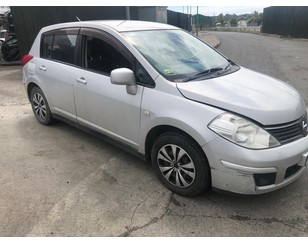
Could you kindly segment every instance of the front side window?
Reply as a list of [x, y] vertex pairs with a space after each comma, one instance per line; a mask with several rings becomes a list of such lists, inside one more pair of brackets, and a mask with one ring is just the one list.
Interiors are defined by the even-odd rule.
[[77, 34], [50, 34], [52, 35], [47, 35], [43, 36], [41, 44], [41, 57], [55, 60], [71, 64], [74, 64], [74, 56], [77, 38]]
[[148, 87], [155, 87], [155, 83], [149, 74], [143, 66], [138, 62], [136, 64], [136, 72], [135, 70], [136, 81], [137, 83]]
[[121, 34], [154, 66], [154, 68], [166, 78], [172, 81], [180, 81], [204, 71], [212, 69], [222, 68], [228, 66], [228, 60], [198, 39], [186, 32], [181, 30], [154, 30], [152, 31], [125, 32]]
[[85, 36], [85, 47], [84, 64], [85, 68], [96, 72], [110, 74], [113, 69], [120, 68], [127, 68], [132, 69], [132, 64], [118, 51], [111, 45], [103, 40], [95, 37], [89, 36]]

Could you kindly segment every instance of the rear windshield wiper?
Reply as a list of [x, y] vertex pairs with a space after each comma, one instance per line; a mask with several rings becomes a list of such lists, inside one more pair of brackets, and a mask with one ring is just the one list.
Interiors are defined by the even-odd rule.
[[182, 82], [187, 82], [193, 80], [198, 79], [198, 78], [203, 76], [206, 75], [219, 71], [223, 70], [224, 69], [220, 67], [216, 67], [214, 68], [208, 69], [198, 73], [193, 76], [187, 78], [182, 80]]

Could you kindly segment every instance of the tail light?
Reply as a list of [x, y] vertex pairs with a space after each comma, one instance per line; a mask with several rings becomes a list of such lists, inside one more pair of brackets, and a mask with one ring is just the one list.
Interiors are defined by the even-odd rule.
[[23, 66], [27, 64], [33, 57], [34, 56], [29, 55], [25, 55], [22, 60], [22, 64]]

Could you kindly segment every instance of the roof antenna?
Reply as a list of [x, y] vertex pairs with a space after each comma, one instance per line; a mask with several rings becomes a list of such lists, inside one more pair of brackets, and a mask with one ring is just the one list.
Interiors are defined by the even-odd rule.
[[80, 22], [81, 22], [80, 18], [77, 16], [76, 15], [76, 19]]

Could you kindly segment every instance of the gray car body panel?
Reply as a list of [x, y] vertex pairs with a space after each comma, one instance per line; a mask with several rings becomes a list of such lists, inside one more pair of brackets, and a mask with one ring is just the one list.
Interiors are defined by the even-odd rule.
[[242, 68], [234, 73], [219, 77], [200, 81], [192, 81], [184, 83], [178, 83], [177, 86], [181, 92], [186, 98], [228, 110], [252, 119], [264, 125], [272, 125], [281, 124], [296, 120], [304, 115], [306, 107], [304, 101], [297, 91], [292, 87], [286, 83], [262, 74], [243, 68]]
[[[308, 136], [291, 143], [274, 148], [263, 150], [254, 150], [243, 148], [231, 143], [220, 137], [217, 138], [206, 145], [203, 148], [210, 162], [212, 177], [212, 183], [213, 187], [223, 190], [245, 194], [257, 194], [269, 192], [278, 189], [295, 180], [301, 176], [305, 170], [306, 167], [304, 167], [290, 178], [284, 179], [285, 175], [286, 169], [296, 164], [301, 164], [306, 159], [308, 151]], [[257, 187], [254, 182], [253, 173], [270, 173], [275, 171], [277, 174], [275, 183], [272, 185], [264, 187]], [[226, 161], [229, 165], [225, 163]]]

